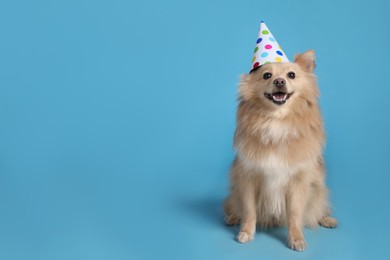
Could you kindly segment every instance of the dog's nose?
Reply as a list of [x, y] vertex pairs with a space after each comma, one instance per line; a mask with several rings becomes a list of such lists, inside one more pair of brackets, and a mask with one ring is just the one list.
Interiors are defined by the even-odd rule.
[[274, 80], [273, 84], [277, 87], [284, 87], [286, 83], [284, 79], [280, 78], [278, 78]]

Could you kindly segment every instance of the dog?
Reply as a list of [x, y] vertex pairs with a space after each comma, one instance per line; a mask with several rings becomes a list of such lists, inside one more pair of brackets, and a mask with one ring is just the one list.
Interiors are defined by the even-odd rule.
[[303, 233], [303, 227], [316, 227], [320, 225], [327, 228], [336, 228], [337, 220], [330, 216], [331, 208], [328, 198], [328, 190], [325, 184], [325, 173], [322, 152], [325, 142], [323, 123], [318, 103], [319, 90], [314, 72], [315, 66], [315, 54], [312, 49], [304, 53], [296, 55], [293, 62], [286, 62], [266, 64], [242, 76], [239, 85], [239, 103], [237, 113], [237, 125], [234, 137], [234, 146], [237, 152], [231, 169], [230, 178], [231, 186], [230, 193], [224, 203], [225, 221], [227, 225], [241, 224], [240, 230], [236, 238], [240, 243], [247, 243], [253, 239], [257, 226], [263, 229], [270, 227], [285, 226], [288, 230], [288, 245], [292, 250], [301, 251], [307, 248]]

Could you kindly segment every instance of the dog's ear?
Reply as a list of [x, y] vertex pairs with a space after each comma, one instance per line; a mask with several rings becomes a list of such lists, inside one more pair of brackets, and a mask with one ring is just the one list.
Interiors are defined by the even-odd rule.
[[240, 76], [239, 91], [239, 97], [244, 100], [248, 100], [252, 97], [253, 93], [253, 89], [252, 91], [249, 81], [250, 77], [250, 74], [244, 74]]
[[304, 53], [295, 55], [294, 60], [294, 62], [300, 65], [303, 70], [309, 72], [313, 72], [315, 68], [316, 64], [315, 63], [315, 53], [313, 50], [309, 50]]

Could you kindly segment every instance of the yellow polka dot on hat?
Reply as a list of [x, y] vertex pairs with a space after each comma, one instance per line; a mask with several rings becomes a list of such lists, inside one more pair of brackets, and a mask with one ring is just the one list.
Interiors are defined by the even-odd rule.
[[268, 63], [283, 62], [289, 62], [287, 57], [268, 28], [264, 21], [261, 21], [260, 28], [254, 51], [254, 55], [252, 59], [252, 66], [250, 70], [251, 71], [263, 65]]

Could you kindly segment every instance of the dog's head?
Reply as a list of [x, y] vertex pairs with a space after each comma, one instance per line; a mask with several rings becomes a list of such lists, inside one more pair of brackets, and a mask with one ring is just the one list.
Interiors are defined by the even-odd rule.
[[318, 90], [316, 82], [316, 78], [313, 72], [315, 65], [315, 55], [314, 51], [310, 50], [302, 54], [295, 55], [294, 62], [280, 63], [272, 63], [263, 65], [250, 73], [242, 76], [239, 88], [240, 99], [246, 101], [250, 100], [255, 102], [265, 109], [273, 111], [282, 107], [289, 107], [290, 104], [304, 100], [308, 102], [315, 102], [318, 96]]

